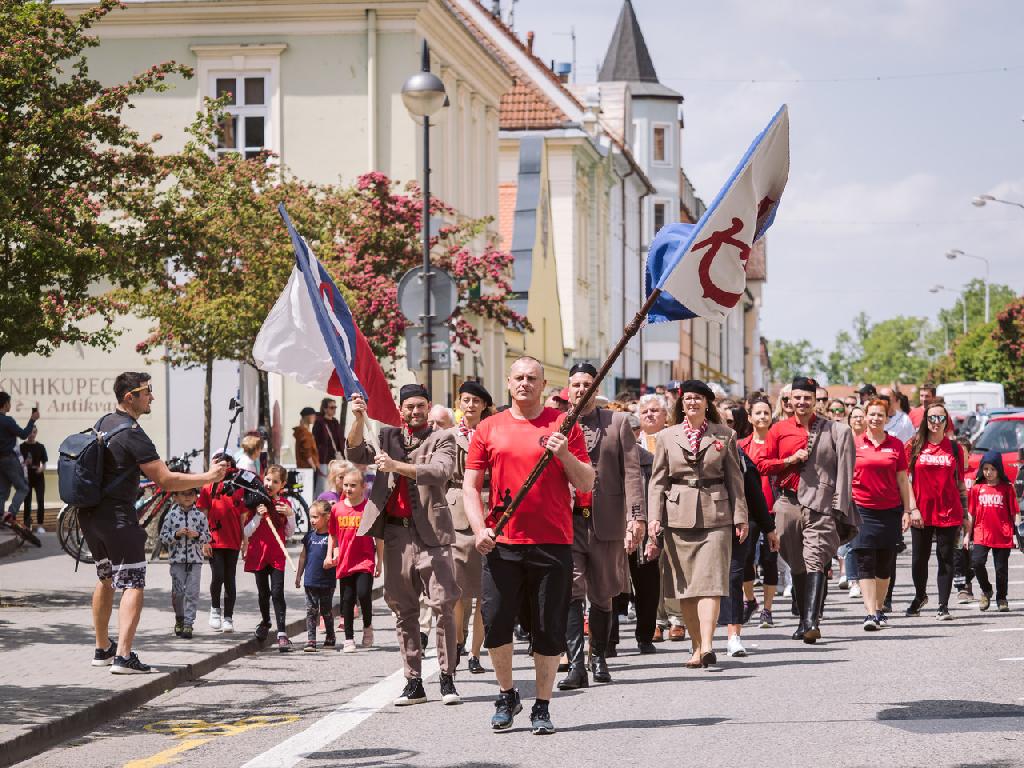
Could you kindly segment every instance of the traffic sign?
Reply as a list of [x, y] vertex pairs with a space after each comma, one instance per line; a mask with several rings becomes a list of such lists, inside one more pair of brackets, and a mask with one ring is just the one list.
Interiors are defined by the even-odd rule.
[[[432, 365], [435, 370], [451, 370], [451, 334], [450, 329], [444, 326], [432, 326], [433, 341], [432, 346], [433, 356]], [[420, 370], [423, 347], [422, 339], [423, 327], [416, 325], [405, 328], [406, 354], [406, 361], [408, 369], [414, 371]]]
[[[458, 306], [458, 290], [455, 281], [446, 271], [432, 266], [430, 281], [431, 305], [431, 322], [440, 324], [448, 320]], [[422, 324], [423, 320], [425, 290], [422, 266], [408, 271], [401, 279], [398, 286], [398, 301], [401, 312], [411, 323]]]

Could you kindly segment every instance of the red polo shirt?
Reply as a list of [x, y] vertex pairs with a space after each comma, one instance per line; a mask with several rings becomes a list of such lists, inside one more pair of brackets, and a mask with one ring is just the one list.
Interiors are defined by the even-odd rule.
[[884, 440], [877, 446], [870, 440], [868, 430], [855, 439], [856, 459], [852, 488], [854, 501], [859, 506], [875, 510], [888, 510], [900, 506], [902, 502], [897, 477], [898, 472], [908, 470], [908, 462], [904, 443], [892, 435], [886, 435]]
[[763, 449], [758, 457], [750, 457], [755, 463], [760, 474], [764, 476], [771, 475], [779, 475], [778, 485], [781, 489], [796, 492], [799, 486], [799, 476], [803, 463], [788, 465], [784, 461], [799, 450], [807, 447], [809, 435], [808, 429], [818, 417], [813, 415], [807, 429], [803, 427], [794, 415], [788, 419], [778, 422], [771, 427], [766, 437]]

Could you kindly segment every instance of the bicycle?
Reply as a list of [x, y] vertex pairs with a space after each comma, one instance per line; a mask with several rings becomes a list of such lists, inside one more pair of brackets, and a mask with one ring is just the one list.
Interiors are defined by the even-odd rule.
[[283, 497], [289, 501], [295, 512], [295, 520], [296, 526], [292, 538], [301, 538], [309, 529], [309, 510], [308, 505], [301, 493], [304, 488], [299, 471], [291, 468], [288, 472]]
[[[146, 550], [150, 552], [150, 561], [156, 561], [161, 554], [162, 546], [159, 541], [159, 531], [166, 515], [173, 504], [171, 492], [161, 489], [149, 479], [140, 482], [138, 499], [134, 505], [140, 524], [147, 536]], [[95, 561], [82, 532], [78, 517], [78, 508], [66, 504], [58, 513], [57, 524], [58, 540], [63, 550], [77, 561], [92, 565]], [[192, 450], [179, 457], [171, 457], [167, 463], [169, 469], [174, 472], [186, 472], [190, 470], [192, 460], [199, 455], [200, 451]]]

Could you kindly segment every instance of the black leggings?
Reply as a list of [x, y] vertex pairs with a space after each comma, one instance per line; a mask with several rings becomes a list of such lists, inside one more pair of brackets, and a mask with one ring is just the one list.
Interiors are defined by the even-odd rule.
[[373, 574], [365, 572], [355, 572], [339, 579], [339, 590], [341, 594], [341, 608], [344, 625], [345, 638], [350, 640], [354, 639], [354, 605], [358, 599], [364, 629], [372, 625], [372, 596]]
[[270, 603], [272, 598], [278, 633], [286, 633], [286, 605], [284, 591], [284, 571], [276, 569], [269, 565], [254, 573], [258, 591], [258, 603], [263, 623], [270, 624]]
[[869, 548], [854, 550], [856, 558], [858, 579], [891, 579], [894, 574], [894, 568], [896, 557], [896, 548]]
[[986, 565], [988, 554], [992, 553], [996, 584], [995, 593], [997, 601], [1003, 601], [1007, 599], [1008, 587], [1008, 562], [1011, 548], [996, 548], [975, 544], [971, 552], [971, 563], [980, 588], [985, 595], [992, 596], [992, 585], [989, 580]]
[[213, 608], [220, 610], [221, 604], [221, 591], [222, 585], [224, 592], [224, 607], [223, 616], [230, 619], [233, 615], [233, 610], [236, 598], [236, 568], [240, 551], [232, 549], [217, 548], [212, 550], [212, 554], [210, 560], [212, 573], [210, 586], [211, 602]]
[[335, 638], [331, 602], [334, 589], [333, 585], [326, 587], [305, 587], [306, 603], [306, 614], [307, 642], [315, 643], [317, 626], [321, 617], [324, 621], [326, 638], [330, 641]]
[[24, 524], [26, 527], [30, 526], [31, 516], [31, 505], [33, 493], [35, 495], [37, 511], [37, 525], [41, 527], [43, 524], [44, 516], [45, 476], [34, 474], [28, 480], [29, 491], [25, 498], [24, 505]]
[[765, 534], [759, 527], [756, 522], [750, 521], [749, 525], [748, 544], [746, 560], [744, 565], [743, 582], [752, 582], [755, 578], [755, 561], [758, 557], [764, 573], [763, 582], [765, 586], [777, 587], [779, 578], [778, 561], [778, 553], [771, 551]]
[[922, 598], [926, 595], [928, 580], [928, 568], [933, 538], [936, 545], [938, 565], [937, 583], [940, 607], [947, 607], [953, 584], [955, 551], [960, 526], [943, 527], [925, 526], [921, 528], [911, 528], [912, 548], [912, 575], [917, 598]]
[[743, 594], [744, 566], [748, 559], [748, 551], [753, 548], [753, 540], [749, 537], [741, 544], [734, 533], [732, 541], [732, 547], [729, 576], [729, 593], [721, 598], [719, 625], [743, 624], [743, 608], [744, 598]]

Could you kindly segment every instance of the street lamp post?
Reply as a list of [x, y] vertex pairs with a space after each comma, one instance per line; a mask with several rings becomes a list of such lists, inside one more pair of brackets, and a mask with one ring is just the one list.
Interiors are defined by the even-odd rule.
[[1024, 209], [1024, 203], [997, 198], [991, 195], [983, 194], [972, 199], [972, 204], [976, 207], [983, 207], [989, 202], [996, 202]]
[[968, 331], [968, 321], [965, 295], [961, 292], [946, 288], [941, 285], [935, 285], [929, 289], [930, 293], [948, 292], [960, 295], [963, 312], [963, 333], [966, 335]]
[[983, 262], [985, 266], [985, 276], [984, 280], [985, 286], [985, 294], [984, 315], [986, 325], [990, 320], [990, 264], [987, 258], [968, 253], [958, 249], [952, 249], [946, 252], [946, 259], [954, 260], [962, 256], [972, 258]]
[[421, 71], [409, 77], [403, 85], [401, 92], [404, 105], [413, 118], [423, 118], [423, 172], [422, 195], [422, 235], [424, 298], [422, 346], [423, 350], [424, 384], [429, 394], [432, 389], [432, 365], [433, 361], [430, 282], [431, 277], [430, 242], [430, 171], [429, 140], [430, 116], [444, 106], [447, 98], [443, 82], [430, 71], [430, 56], [428, 43], [425, 39], [422, 44], [421, 61]]

